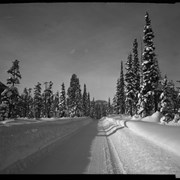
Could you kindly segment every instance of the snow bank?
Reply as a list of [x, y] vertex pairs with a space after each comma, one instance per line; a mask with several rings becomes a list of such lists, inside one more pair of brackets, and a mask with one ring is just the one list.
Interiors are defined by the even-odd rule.
[[12, 167], [16, 169], [16, 168], [20, 168], [19, 167], [19, 162], [21, 162], [20, 164], [26, 164], [26, 160], [30, 156], [51, 146], [52, 142], [54, 144], [65, 137], [75, 132], [83, 126], [84, 126], [88, 124], [93, 120], [90, 118], [80, 118], [78, 121], [76, 117], [76, 121], [72, 121], [67, 123], [63, 123], [63, 124], [59, 121], [47, 121], [42, 123], [38, 123], [24, 124], [17, 126], [1, 126], [0, 129], [0, 173], [7, 173], [11, 172]]
[[126, 125], [129, 129], [142, 136], [165, 148], [170, 150], [180, 156], [180, 127], [174, 126], [167, 126], [159, 124], [149, 122], [137, 121], [136, 122], [132, 121], [128, 121], [127, 120]]
[[142, 118], [142, 121], [149, 122], [154, 122], [159, 123], [160, 121], [160, 119], [162, 116], [160, 112], [156, 111], [155, 113], [150, 116], [148, 116], [144, 118]]
[[0, 124], [5, 124], [10, 122], [14, 122], [16, 120], [12, 119], [6, 119], [8, 120], [0, 121]]
[[[169, 126], [160, 124], [159, 123], [161, 116], [159, 112], [155, 112], [152, 116], [143, 119], [142, 121], [136, 119], [139, 119], [137, 118], [133, 118], [136, 120], [129, 120], [119, 119], [119, 126], [126, 127], [134, 132], [139, 135], [142, 136], [147, 139], [171, 151], [172, 151], [179, 156], [180, 156], [180, 127], [178, 126], [172, 126], [174, 125]], [[106, 126], [113, 127], [113, 125], [117, 125], [117, 119], [116, 121], [114, 120], [113, 122], [113, 118], [106, 118], [103, 124]], [[180, 124], [180, 123], [173, 123], [176, 124]], [[119, 127], [114, 127], [117, 128]]]

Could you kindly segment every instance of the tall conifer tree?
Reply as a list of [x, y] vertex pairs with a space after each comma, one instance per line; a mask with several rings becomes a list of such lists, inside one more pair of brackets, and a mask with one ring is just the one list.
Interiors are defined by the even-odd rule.
[[126, 65], [126, 72], [125, 76], [126, 86], [126, 112], [132, 116], [133, 112], [134, 99], [135, 95], [135, 87], [133, 86], [134, 84], [135, 76], [133, 71], [134, 69], [133, 70], [132, 58], [132, 54], [130, 53], [128, 57], [128, 59]]
[[140, 90], [140, 67], [138, 55], [138, 43], [136, 38], [133, 43], [133, 51], [132, 66], [133, 75], [132, 80], [133, 80], [132, 82], [134, 91], [133, 106], [133, 113], [135, 113], [136, 115], [137, 111], [138, 95], [138, 94]]
[[67, 109], [66, 94], [65, 87], [64, 83], [62, 83], [61, 88], [60, 103], [59, 103], [60, 117], [64, 117], [67, 116]]
[[34, 115], [36, 119], [37, 117], [37, 119], [41, 117], [42, 105], [41, 89], [41, 83], [38, 82], [34, 89]]
[[146, 116], [151, 114], [154, 111], [155, 107], [155, 91], [159, 80], [159, 76], [157, 72], [156, 58], [155, 49], [154, 42], [153, 44], [154, 33], [151, 26], [151, 21], [148, 13], [146, 13], [145, 18], [144, 35], [143, 39], [144, 45], [143, 59], [142, 66], [142, 83], [140, 91], [139, 100], [139, 104], [138, 102], [139, 108], [139, 114], [143, 115], [141, 116]]
[[125, 85], [124, 80], [123, 65], [123, 61], [121, 61], [121, 70], [120, 75], [119, 88], [119, 92], [117, 98], [117, 99], [119, 106], [119, 112], [120, 114], [124, 114], [125, 112]]

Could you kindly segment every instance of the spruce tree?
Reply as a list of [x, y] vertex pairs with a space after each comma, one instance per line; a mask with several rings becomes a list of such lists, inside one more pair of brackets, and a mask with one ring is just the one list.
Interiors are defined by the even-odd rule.
[[83, 111], [82, 96], [81, 89], [80, 85], [79, 78], [77, 78], [77, 87], [75, 95], [75, 100], [77, 109], [76, 110], [75, 116], [80, 117], [83, 115]]
[[95, 99], [93, 98], [92, 102], [91, 100], [90, 112], [90, 116], [91, 118], [95, 118]]
[[11, 75], [10, 76], [7, 80], [7, 84], [9, 84], [9, 87], [2, 93], [2, 97], [3, 95], [6, 100], [7, 98], [8, 110], [8, 118], [13, 118], [17, 117], [18, 107], [19, 93], [17, 88], [16, 85], [20, 84], [21, 75], [19, 69], [19, 62], [20, 61], [16, 60], [12, 62], [12, 67], [6, 72]]
[[68, 110], [71, 117], [77, 116], [79, 116], [77, 117], [82, 116], [82, 97], [81, 90], [80, 86], [79, 79], [78, 79], [76, 74], [73, 74], [70, 81], [70, 87], [69, 87], [67, 92], [68, 98]]
[[107, 111], [107, 115], [113, 114], [112, 113], [112, 107], [110, 98], [108, 98]]
[[132, 116], [133, 112], [134, 103], [135, 95], [135, 87], [133, 85], [135, 84], [134, 80], [135, 82], [135, 77], [132, 61], [132, 54], [130, 53], [128, 57], [128, 59], [126, 63], [126, 72], [125, 76], [126, 86], [126, 112]]
[[137, 111], [138, 95], [138, 94], [140, 90], [140, 67], [138, 55], [138, 43], [136, 38], [133, 43], [133, 52], [132, 67], [133, 74], [132, 81], [134, 94], [133, 103], [133, 113], [135, 113], [136, 115]]
[[34, 118], [34, 113], [33, 109], [34, 105], [34, 101], [32, 95], [31, 91], [32, 93], [32, 88], [29, 88], [28, 91], [28, 118]]
[[36, 86], [35, 84], [34, 93], [34, 117], [37, 119], [41, 117], [42, 105], [41, 89], [41, 83], [38, 82]]
[[117, 98], [118, 103], [119, 107], [119, 114], [124, 114], [125, 112], [125, 87], [124, 80], [123, 65], [123, 61], [121, 61], [121, 71], [120, 75], [119, 88], [119, 92]]
[[154, 33], [151, 26], [151, 21], [148, 13], [146, 13], [145, 18], [145, 23], [146, 23], [144, 27], [144, 34], [143, 41], [145, 46], [144, 49], [143, 53], [142, 72], [142, 84], [140, 88], [139, 103], [138, 101], [139, 109], [139, 114], [143, 115], [141, 116], [146, 116], [151, 114], [157, 107], [154, 107], [156, 103], [155, 102], [155, 96], [156, 98], [155, 92], [159, 80], [159, 76], [157, 70], [156, 60], [155, 47], [153, 42], [154, 34]]
[[66, 117], [67, 115], [67, 109], [66, 94], [65, 87], [64, 83], [62, 83], [61, 88], [61, 93], [60, 97], [59, 106], [60, 117]]
[[172, 88], [173, 88], [171, 83], [169, 82], [171, 81], [168, 81], [166, 74], [164, 78], [162, 81], [162, 92], [160, 96], [160, 112], [166, 117], [166, 121], [168, 121], [172, 118], [171, 115], [173, 114], [174, 106], [173, 98], [172, 93]]
[[102, 112], [101, 105], [99, 103], [95, 103], [95, 117], [93, 118], [98, 119], [100, 119], [102, 116]]
[[59, 115], [59, 98], [60, 100], [59, 96], [59, 92], [57, 91], [53, 96], [53, 106], [52, 110], [53, 112], [53, 117], [58, 117]]
[[113, 99], [113, 103], [114, 107], [113, 105], [114, 112], [115, 114], [119, 114], [120, 109], [119, 111], [120, 107], [120, 97], [119, 99], [120, 95], [120, 78], [117, 79], [116, 93]]
[[86, 116], [87, 116], [88, 112], [87, 113], [88, 109], [88, 96], [86, 90], [86, 84], [84, 84], [84, 88], [82, 100], [83, 110], [83, 115]]
[[29, 98], [28, 89], [26, 88], [24, 88], [24, 90], [21, 96], [22, 104], [21, 102], [22, 108], [22, 117], [28, 117], [29, 104], [29, 100], [28, 102]]
[[49, 118], [51, 117], [53, 113], [52, 112], [53, 96], [52, 87], [53, 83], [51, 80], [50, 82], [46, 82], [44, 83], [45, 85], [45, 89], [43, 95], [43, 102], [44, 106], [43, 109], [43, 113], [45, 117]]
[[90, 97], [90, 93], [88, 91], [87, 102], [87, 116], [90, 116], [90, 110], [91, 104]]
[[115, 112], [117, 112], [116, 108], [117, 104], [117, 98], [116, 93], [113, 98], [112, 107], [112, 111], [114, 114], [118, 114]]

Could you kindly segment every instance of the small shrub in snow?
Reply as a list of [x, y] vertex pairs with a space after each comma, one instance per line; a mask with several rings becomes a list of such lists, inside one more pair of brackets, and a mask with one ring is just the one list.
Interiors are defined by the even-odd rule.
[[173, 118], [174, 122], [178, 123], [176, 122], [178, 122], [180, 118], [179, 114], [175, 114], [174, 116], [174, 120]]

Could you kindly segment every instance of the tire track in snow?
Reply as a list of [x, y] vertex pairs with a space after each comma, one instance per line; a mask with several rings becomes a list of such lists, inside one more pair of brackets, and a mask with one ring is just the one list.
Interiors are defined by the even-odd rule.
[[94, 140], [93, 141], [91, 147], [91, 153], [90, 162], [86, 172], [84, 173], [93, 174], [117, 174], [116, 172], [116, 168], [114, 167], [114, 163], [113, 163], [110, 150], [109, 145], [103, 125], [100, 121], [98, 124], [98, 133]]
[[[108, 136], [107, 132], [104, 128], [103, 126], [102, 126], [104, 130], [106, 137], [108, 147], [109, 151], [109, 157], [111, 160], [111, 164], [113, 173], [116, 174], [126, 174], [126, 172], [123, 166], [123, 163], [122, 163], [120, 158], [114, 145], [111, 140]], [[115, 129], [117, 128], [114, 125]], [[111, 131], [113, 129], [112, 127]]]

